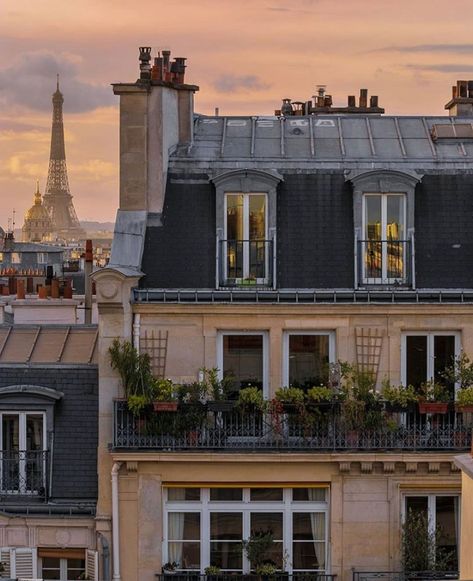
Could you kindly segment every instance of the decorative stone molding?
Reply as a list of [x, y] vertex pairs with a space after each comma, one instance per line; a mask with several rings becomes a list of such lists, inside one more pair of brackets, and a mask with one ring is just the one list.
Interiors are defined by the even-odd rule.
[[341, 473], [349, 473], [351, 469], [351, 462], [339, 462], [339, 469]]
[[418, 463], [416, 462], [406, 462], [405, 465], [405, 471], [408, 473], [413, 473], [417, 472], [418, 467]]
[[428, 465], [428, 469], [429, 473], [438, 473], [440, 470], [440, 462], [429, 462]]
[[395, 462], [384, 462], [383, 465], [383, 469], [384, 473], [394, 473], [395, 471]]
[[126, 464], [126, 468], [128, 473], [136, 473], [138, 470], [138, 461], [127, 461]]
[[452, 473], [456, 473], [460, 472], [460, 468], [457, 466], [455, 462], [451, 462], [450, 465], [450, 470]]
[[360, 468], [362, 473], [372, 473], [373, 469], [373, 463], [371, 462], [361, 462], [361, 464]]

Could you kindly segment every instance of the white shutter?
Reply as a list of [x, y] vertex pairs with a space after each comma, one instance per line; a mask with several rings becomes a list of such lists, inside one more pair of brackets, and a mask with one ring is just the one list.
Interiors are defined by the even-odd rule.
[[98, 581], [98, 553], [99, 552], [87, 549], [86, 552], [86, 561], [85, 568], [86, 576], [92, 581]]
[[12, 550], [12, 557], [13, 564], [11, 573], [13, 577], [17, 577], [19, 581], [23, 579], [34, 579], [37, 575], [37, 552], [36, 548], [17, 548]]
[[7, 578], [11, 577], [11, 550], [8, 548], [0, 548], [0, 561], [2, 564], [4, 568], [4, 572], [0, 576], [3, 576]]

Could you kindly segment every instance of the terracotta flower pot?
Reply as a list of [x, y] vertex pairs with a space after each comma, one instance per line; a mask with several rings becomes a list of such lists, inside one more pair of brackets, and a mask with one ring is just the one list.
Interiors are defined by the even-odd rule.
[[154, 401], [153, 404], [153, 408], [155, 412], [177, 412], [178, 406], [178, 402], [172, 401]]
[[448, 403], [442, 402], [429, 402], [423, 401], [425, 402], [419, 402], [419, 414], [446, 414], [448, 410]]

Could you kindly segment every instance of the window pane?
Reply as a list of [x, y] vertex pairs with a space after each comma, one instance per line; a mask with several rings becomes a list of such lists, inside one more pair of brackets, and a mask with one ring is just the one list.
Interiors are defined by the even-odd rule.
[[365, 195], [365, 232], [366, 240], [382, 240], [381, 223], [381, 201], [382, 197], [379, 195]]
[[320, 541], [325, 541], [325, 513], [293, 513], [293, 541], [301, 540]]
[[196, 542], [183, 542], [179, 543], [173, 542], [169, 542], [169, 561], [178, 563], [178, 569], [200, 569], [200, 543]]
[[168, 488], [168, 501], [200, 501], [200, 488]]
[[226, 198], [227, 200], [227, 240], [244, 240], [243, 219], [243, 200], [244, 198], [242, 194], [228, 194]]
[[28, 414], [26, 420], [26, 449], [29, 451], [38, 451], [43, 449], [43, 415], [32, 415]]
[[263, 387], [263, 335], [223, 335], [223, 366], [224, 374], [234, 377], [234, 392], [231, 397], [236, 398], [240, 389], [249, 385], [261, 388]]
[[303, 387], [308, 388], [326, 383], [328, 379], [329, 361], [329, 335], [289, 335], [289, 385], [296, 387]]
[[387, 209], [386, 240], [400, 240], [404, 239], [404, 233], [403, 219], [404, 210], [403, 212], [404, 204], [404, 196], [398, 195], [387, 195]]
[[406, 513], [411, 512], [418, 514], [427, 514], [428, 508], [428, 496], [410, 496], [406, 498]]
[[434, 375], [435, 381], [446, 385], [453, 398], [454, 390], [454, 383], [448, 381], [440, 375], [445, 371], [445, 368], [453, 364], [455, 356], [455, 336], [442, 335], [434, 336]]
[[210, 564], [219, 567], [224, 570], [242, 570], [242, 549], [241, 542], [210, 542]]
[[210, 491], [210, 501], [242, 501], [242, 488], [211, 488]]
[[210, 513], [210, 536], [211, 540], [242, 540], [242, 513]]
[[425, 382], [427, 378], [427, 336], [406, 336], [406, 373], [407, 385], [412, 385], [417, 389], [419, 388], [421, 383]]
[[283, 488], [256, 488], [250, 490], [250, 497], [251, 501], [282, 501], [283, 497]]
[[251, 515], [251, 533], [252, 535], [258, 532], [263, 532], [272, 531], [275, 540], [283, 540], [283, 517], [282, 513], [252, 513]]
[[168, 538], [171, 540], [200, 540], [200, 513], [172, 512], [168, 514]]
[[249, 196], [249, 240], [264, 240], [266, 237], [266, 227], [265, 223], [266, 215], [265, 217], [266, 197], [264, 194], [253, 194]]
[[458, 497], [450, 496], [436, 496], [436, 525], [438, 532], [438, 538], [437, 553], [439, 558], [449, 556], [448, 560], [450, 564], [449, 570], [458, 570], [457, 540], [458, 516]]
[[294, 488], [293, 491], [293, 501], [322, 501], [322, 502], [326, 501], [326, 488]]
[[16, 414], [8, 415], [4, 414], [2, 417], [2, 434], [3, 450], [8, 451], [19, 451], [19, 416]]
[[325, 569], [325, 542], [293, 542], [293, 569], [300, 570]]

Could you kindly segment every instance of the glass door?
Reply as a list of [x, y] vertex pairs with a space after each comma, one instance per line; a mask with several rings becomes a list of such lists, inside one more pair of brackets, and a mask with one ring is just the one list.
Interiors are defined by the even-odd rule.
[[388, 284], [402, 281], [406, 279], [406, 262], [405, 217], [405, 194], [364, 194], [364, 238], [362, 242], [363, 258], [363, 282], [369, 284]]

